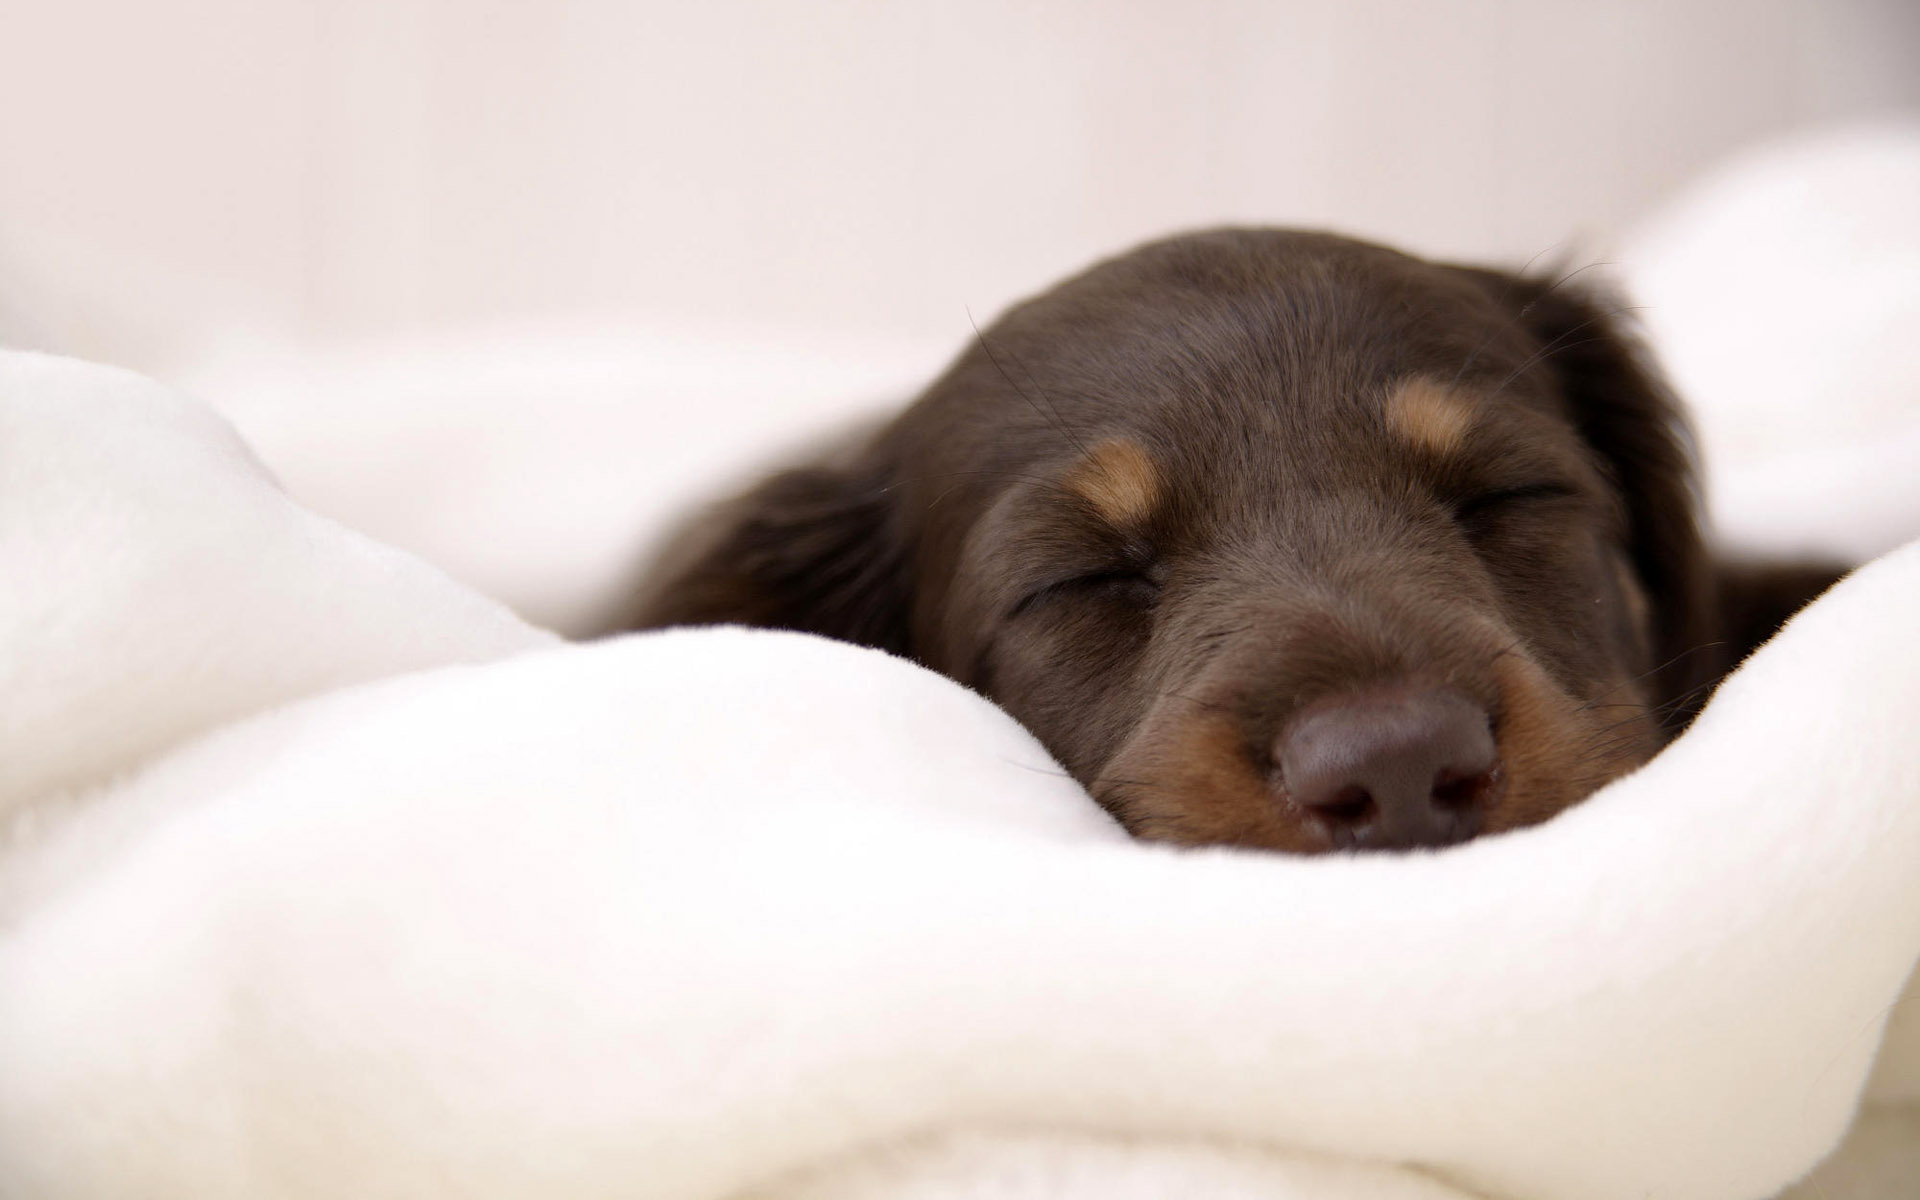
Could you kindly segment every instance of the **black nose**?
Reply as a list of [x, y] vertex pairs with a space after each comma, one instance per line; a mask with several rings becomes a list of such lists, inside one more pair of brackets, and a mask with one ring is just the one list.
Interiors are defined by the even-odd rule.
[[1357, 694], [1311, 710], [1286, 726], [1276, 743], [1275, 754], [1287, 792], [1295, 803], [1325, 828], [1336, 846], [1347, 848], [1398, 848], [1447, 845], [1474, 837], [1499, 784], [1498, 755], [1486, 710], [1450, 689], [1394, 690]]

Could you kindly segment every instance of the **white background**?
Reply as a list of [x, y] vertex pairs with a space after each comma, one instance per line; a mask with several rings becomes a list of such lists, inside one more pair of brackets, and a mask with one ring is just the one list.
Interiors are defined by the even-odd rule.
[[618, 0], [7, 0], [0, 8], [0, 339], [160, 370], [244, 331], [307, 345], [592, 313], [731, 333], [776, 330], [957, 346], [968, 322], [1094, 257], [1170, 229], [1226, 221], [1317, 224], [1377, 237], [1427, 253], [1520, 262], [1553, 246], [1590, 258], [1693, 173], [1740, 145], [1824, 121], [1920, 108], [1920, 7], [1904, 0], [1702, 0], [1281, 3], [1217, 0], [933, 4], [864, 2], [623, 3]]

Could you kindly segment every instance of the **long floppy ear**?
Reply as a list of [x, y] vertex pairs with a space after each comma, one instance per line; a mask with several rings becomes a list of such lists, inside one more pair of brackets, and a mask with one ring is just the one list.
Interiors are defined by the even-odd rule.
[[1831, 561], [1734, 559], [1720, 561], [1716, 567], [1718, 614], [1721, 629], [1728, 646], [1727, 664], [1730, 668], [1771, 638], [1791, 617], [1849, 572], [1850, 568]]
[[1623, 319], [1625, 309], [1611, 297], [1563, 283], [1463, 267], [1514, 314], [1535, 341], [1540, 362], [1555, 374], [1580, 433], [1605, 467], [1627, 506], [1629, 559], [1650, 601], [1655, 658], [1654, 689], [1666, 729], [1677, 733], [1696, 715], [1711, 685], [1737, 657], [1730, 655], [1717, 610], [1715, 573], [1701, 533], [1697, 479], [1692, 442], [1681, 407], [1645, 347]]
[[674, 538], [654, 565], [633, 619], [623, 623], [626, 629], [646, 629], [677, 625], [738, 624], [809, 632], [902, 654], [907, 653], [910, 595], [906, 543], [896, 526], [897, 507], [890, 474], [869, 462], [850, 466], [814, 466], [785, 471], [695, 521]]

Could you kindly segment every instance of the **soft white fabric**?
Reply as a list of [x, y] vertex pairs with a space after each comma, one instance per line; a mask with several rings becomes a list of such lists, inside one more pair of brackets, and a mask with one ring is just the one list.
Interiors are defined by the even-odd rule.
[[[1696, 181], [1628, 238], [1617, 259], [1629, 295], [1694, 417], [1704, 455], [1713, 525], [1722, 544], [1760, 553], [1801, 553], [1859, 561], [1899, 545], [1920, 531], [1920, 265], [1920, 124], [1908, 119], [1809, 132], [1745, 152]], [[1869, 1105], [1843, 1150], [1789, 1195], [1789, 1200], [1868, 1200], [1920, 1194], [1920, 1094], [1910, 1090]], [[1888, 1058], [1920, 1063], [1920, 1021], [1909, 1019], [1889, 1033]]]
[[1699, 179], [1628, 238], [1618, 261], [1628, 295], [1700, 431], [1715, 527], [1723, 542], [1754, 550], [1867, 558], [1905, 542], [1920, 530], [1920, 223], [1920, 122], [1909, 119], [1805, 134], [1751, 150]]
[[667, 526], [697, 500], [745, 486], [773, 461], [902, 402], [950, 357], [968, 327], [957, 313], [954, 346], [724, 331], [663, 331], [656, 321], [577, 322], [468, 331], [435, 339], [300, 351], [240, 339], [181, 373], [183, 386], [227, 416], [305, 505], [391, 545], [416, 553], [544, 627], [576, 635], [600, 630], [611, 612], [625, 608], [639, 567]]
[[0, 812], [32, 794], [93, 782], [185, 737], [276, 702], [403, 670], [501, 654], [552, 640], [419, 562], [315, 516], [287, 498], [227, 425], [201, 407], [128, 373], [33, 354], [8, 354], [0, 378], [0, 579]]
[[[1194, 1196], [1732, 1200], [1774, 1193], [1816, 1162], [1845, 1130], [1920, 945], [1920, 643], [1913, 626], [1920, 543], [1868, 567], [1808, 611], [1726, 685], [1692, 732], [1647, 768], [1544, 827], [1431, 855], [1309, 861], [1223, 851], [1181, 853], [1128, 843], [1018, 726], [966, 690], [885, 655], [793, 635], [707, 630], [561, 648], [424, 568], [292, 508], [214, 419], [128, 375], [25, 356], [0, 356], [7, 686], [0, 689], [10, 780], [0, 902], [0, 1195], [16, 1197], [889, 1197]], [[1908, 1034], [1872, 1084], [1883, 1098], [1920, 1096], [1920, 1059]]]
[[[1020, 730], [975, 697], [897, 661], [808, 639], [727, 631], [565, 648], [436, 572], [291, 503], [218, 419], [128, 374], [19, 354], [0, 359], [0, 1197], [640, 1196], [807, 1200], [1219, 1197], [1756, 1197], [1776, 1193], [1853, 1130], [1792, 1200], [1878, 1200], [1920, 1192], [1920, 997], [1899, 994], [1920, 946], [1918, 545], [1889, 555], [1814, 607], [1724, 689], [1694, 732], [1645, 771], [1542, 829], [1421, 858], [1312, 862], [1130, 845]], [[544, 622], [590, 626], [666, 515], [787, 443], [904, 392], [939, 356], [895, 346], [806, 353], [625, 334], [364, 353], [342, 370], [227, 360], [196, 377], [306, 504], [419, 553]], [[1622, 269], [1701, 423], [1721, 522], [1746, 546], [1881, 552], [1920, 530], [1913, 436], [1920, 367], [1914, 238], [1920, 143], [1909, 127], [1818, 139], [1756, 156], [1703, 183], [1629, 244]]]

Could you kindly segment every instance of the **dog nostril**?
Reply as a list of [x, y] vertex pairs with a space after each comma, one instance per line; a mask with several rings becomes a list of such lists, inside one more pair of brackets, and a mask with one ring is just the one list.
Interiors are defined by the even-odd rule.
[[1432, 803], [1444, 809], [1461, 809], [1480, 804], [1491, 789], [1494, 780], [1492, 771], [1480, 771], [1469, 774], [1449, 768], [1444, 768], [1435, 775], [1431, 791]]
[[1311, 709], [1284, 728], [1273, 749], [1287, 797], [1325, 830], [1335, 846], [1401, 847], [1444, 845], [1474, 837], [1499, 788], [1498, 754], [1486, 711], [1450, 689], [1418, 690], [1399, 688], [1356, 694]]
[[1371, 794], [1363, 787], [1351, 786], [1340, 790], [1324, 800], [1307, 801], [1308, 806], [1315, 815], [1329, 824], [1345, 826], [1358, 826], [1364, 824], [1374, 816], [1375, 804]]

